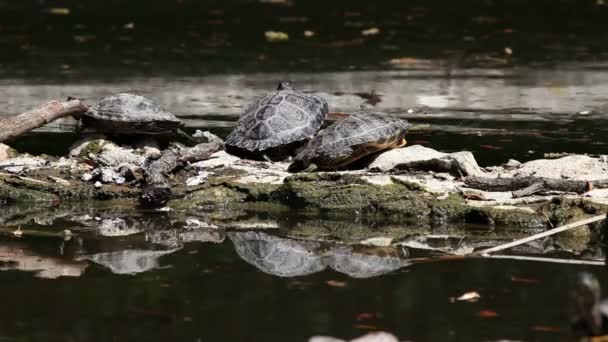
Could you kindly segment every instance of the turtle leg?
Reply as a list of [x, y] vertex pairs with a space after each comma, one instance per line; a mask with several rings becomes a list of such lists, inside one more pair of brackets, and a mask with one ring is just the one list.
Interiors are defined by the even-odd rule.
[[316, 165], [317, 164], [311, 163], [312, 164], [308, 165], [309, 166], [300, 172], [314, 172], [318, 170], [318, 166]]
[[186, 139], [188, 142], [192, 143], [196, 143], [197, 141], [197, 140], [182, 130], [178, 128], [176, 131], [177, 135], [181, 137]]

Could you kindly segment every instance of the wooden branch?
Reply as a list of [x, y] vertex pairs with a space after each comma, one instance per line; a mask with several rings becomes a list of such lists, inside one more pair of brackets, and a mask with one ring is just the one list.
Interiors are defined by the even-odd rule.
[[513, 191], [513, 197], [520, 197], [552, 191], [564, 192], [581, 193], [587, 192], [593, 188], [608, 188], [608, 180], [585, 181], [562, 179], [556, 179], [528, 176], [530, 177], [516, 177], [496, 178], [474, 177], [467, 177], [464, 182], [467, 187], [488, 191]]
[[144, 178], [145, 182], [140, 200], [143, 206], [152, 207], [162, 206], [170, 199], [171, 193], [171, 187], [167, 179], [171, 173], [189, 163], [208, 159], [214, 153], [223, 149], [223, 145], [218, 143], [202, 143], [190, 148], [182, 148], [184, 149], [173, 148], [167, 149], [160, 158], [151, 163], [145, 171]]
[[81, 113], [85, 112], [89, 109], [86, 105], [82, 104], [80, 100], [69, 100], [65, 102], [52, 101], [40, 107], [10, 118], [2, 120], [0, 120], [0, 142], [11, 140], [31, 130], [42, 126], [59, 118]]
[[562, 226], [537, 234], [505, 244], [472, 253], [469, 255], [482, 255], [504, 250], [510, 248], [530, 242], [539, 239], [549, 236], [574, 228], [586, 225], [588, 224], [606, 219], [606, 214], [602, 214], [604, 215], [599, 215], [572, 223]]

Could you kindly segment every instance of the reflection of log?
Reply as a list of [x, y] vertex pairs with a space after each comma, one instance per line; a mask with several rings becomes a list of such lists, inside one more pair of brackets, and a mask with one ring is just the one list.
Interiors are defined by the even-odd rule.
[[42, 126], [59, 118], [88, 111], [88, 108], [78, 100], [69, 100], [65, 102], [52, 101], [40, 107], [10, 118], [4, 120], [0, 120], [0, 142], [13, 139], [31, 130]]
[[465, 183], [468, 187], [488, 191], [513, 191], [513, 197], [518, 197], [529, 196], [535, 194], [540, 194], [552, 191], [562, 192], [583, 193], [595, 188], [608, 188], [608, 180], [582, 181], [578, 180], [556, 179], [528, 176], [530, 177], [495, 178], [473, 177], [467, 177]]
[[186, 163], [199, 161], [208, 159], [214, 153], [223, 149], [222, 144], [216, 143], [202, 143], [190, 148], [185, 148], [181, 149], [171, 148], [166, 150], [159, 159], [151, 163], [149, 167], [145, 170], [145, 182], [141, 198], [142, 204], [149, 206], [162, 206], [170, 199], [171, 189], [166, 177], [175, 170], [183, 167]]

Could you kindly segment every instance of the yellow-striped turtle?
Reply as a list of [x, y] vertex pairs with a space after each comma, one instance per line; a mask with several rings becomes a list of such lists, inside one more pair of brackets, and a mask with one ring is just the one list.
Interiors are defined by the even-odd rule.
[[382, 113], [369, 113], [361, 112], [344, 117], [318, 133], [296, 156], [293, 163], [289, 166], [289, 171], [294, 172], [305, 170], [333, 170], [342, 168], [365, 156], [384, 150], [400, 147], [406, 145], [405, 135], [409, 125], [407, 121]]
[[281, 82], [278, 86], [277, 91], [266, 96], [249, 107], [237, 122], [237, 127], [226, 137], [226, 148], [231, 153], [252, 158], [260, 158], [264, 157], [276, 160], [283, 159], [317, 133], [328, 113], [328, 104], [323, 98], [313, 95], [308, 95], [294, 90], [289, 82]]

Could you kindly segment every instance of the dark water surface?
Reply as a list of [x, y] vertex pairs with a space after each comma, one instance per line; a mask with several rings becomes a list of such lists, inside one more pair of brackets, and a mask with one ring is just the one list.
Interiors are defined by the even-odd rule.
[[[5, 309], [0, 311], [0, 341], [79, 341], [88, 340], [111, 341], [145, 340], [158, 341], [304, 341], [317, 334], [353, 337], [378, 329], [394, 332], [401, 340], [426, 341], [485, 341], [510, 340], [544, 341], [569, 340], [570, 298], [571, 285], [577, 272], [587, 269], [608, 281], [603, 267], [587, 267], [531, 262], [488, 260], [469, 260], [415, 264], [376, 276], [365, 273], [363, 254], [326, 253], [325, 267], [316, 267], [306, 243], [295, 246], [289, 242], [275, 243], [263, 233], [229, 233], [229, 238], [220, 243], [193, 242], [170, 254], [150, 256], [137, 251], [98, 258], [98, 264], [113, 265], [112, 269], [83, 261], [75, 261], [66, 254], [59, 256], [58, 248], [61, 240], [49, 241], [3, 239], [1, 254], [5, 268], [42, 269], [41, 277], [62, 273], [81, 276], [43, 279], [30, 272], [9, 271], [0, 273], [0, 289]], [[470, 291], [480, 292], [481, 300], [475, 303], [451, 302], [449, 299]], [[17, 253], [12, 265], [4, 256]], [[285, 252], [272, 263], [272, 253]], [[261, 235], [270, 240], [250, 240]], [[377, 258], [392, 259], [396, 256], [385, 256]]]

